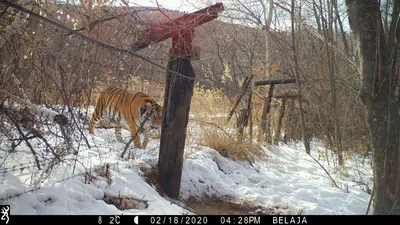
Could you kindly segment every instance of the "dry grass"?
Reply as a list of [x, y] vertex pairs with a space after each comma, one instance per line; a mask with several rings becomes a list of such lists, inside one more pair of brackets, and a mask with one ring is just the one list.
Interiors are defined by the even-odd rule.
[[140, 169], [142, 172], [146, 182], [150, 185], [152, 185], [161, 196], [165, 196], [165, 193], [161, 187], [158, 182], [159, 180], [159, 175], [158, 168], [155, 167], [141, 166]]
[[136, 209], [144, 209], [148, 207], [148, 202], [145, 200], [136, 198], [132, 196], [128, 196], [124, 195], [114, 196], [104, 195], [103, 200], [108, 204], [112, 204], [121, 210]]
[[247, 140], [239, 141], [234, 138], [225, 132], [221, 131], [221, 129], [216, 128], [212, 128], [208, 131], [204, 131], [201, 140], [201, 144], [216, 150], [223, 156], [230, 159], [240, 161], [248, 161], [252, 164], [252, 157], [255, 156], [259, 157], [266, 156], [265, 152], [263, 151], [261, 147]]
[[[190, 123], [199, 125], [201, 129], [200, 134], [189, 132], [189, 136], [195, 136], [200, 145], [206, 146], [216, 150], [223, 156], [235, 160], [252, 162], [252, 156], [265, 156], [265, 154], [259, 146], [244, 138], [241, 141], [236, 135], [236, 125], [235, 114], [227, 124], [227, 119], [228, 115], [234, 104], [234, 100], [229, 99], [218, 90], [203, 90], [195, 88], [191, 106], [191, 114]], [[248, 106], [242, 105], [244, 102], [243, 100], [236, 110], [237, 111], [242, 108]]]
[[225, 96], [218, 90], [202, 90], [198, 88], [194, 88], [194, 93], [192, 99], [190, 111], [193, 116], [198, 119], [211, 119], [215, 120], [219, 120], [222, 122], [221, 118], [226, 120], [225, 115], [228, 115], [230, 108], [231, 110], [232, 101]]

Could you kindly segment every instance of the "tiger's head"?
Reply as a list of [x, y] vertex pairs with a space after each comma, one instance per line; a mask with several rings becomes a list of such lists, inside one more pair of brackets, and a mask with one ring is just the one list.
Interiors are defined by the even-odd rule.
[[144, 121], [143, 120], [147, 119], [147, 120], [144, 126], [147, 128], [156, 129], [158, 129], [161, 125], [163, 117], [163, 110], [161, 106], [157, 103], [153, 102], [147, 102], [145, 106], [140, 109], [140, 114], [141, 114], [140, 118], [140, 122]]

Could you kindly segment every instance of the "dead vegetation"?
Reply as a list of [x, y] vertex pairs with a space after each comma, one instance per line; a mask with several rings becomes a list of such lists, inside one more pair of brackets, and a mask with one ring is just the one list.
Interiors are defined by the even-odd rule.
[[105, 194], [103, 198], [103, 199], [107, 204], [111, 204], [115, 205], [118, 209], [122, 210], [133, 209], [146, 209], [148, 206], [148, 202], [145, 200], [136, 198], [132, 196], [121, 195], [117, 196], [112, 196]]
[[141, 166], [140, 168], [142, 172], [146, 182], [154, 187], [156, 190], [161, 196], [165, 196], [165, 193], [161, 187], [158, 182], [159, 174], [158, 168], [156, 167]]
[[[242, 161], [248, 161], [251, 163], [254, 156], [259, 157], [266, 156], [265, 153], [260, 146], [249, 140], [250, 138], [246, 136], [242, 137], [238, 136], [235, 122], [232, 118], [228, 124], [226, 120], [229, 112], [233, 106], [233, 101], [217, 89], [211, 90], [203, 90], [195, 87], [191, 108], [192, 115], [189, 121], [190, 125], [197, 125], [201, 128], [199, 132], [191, 132], [189, 128], [188, 136], [196, 136], [195, 140], [201, 145], [209, 147], [216, 150], [223, 156], [233, 160]], [[199, 139], [198, 135], [202, 135]]]
[[247, 140], [239, 140], [235, 139], [229, 135], [225, 132], [221, 132], [221, 129], [212, 128], [208, 131], [204, 131], [203, 135], [201, 139], [201, 144], [216, 150], [223, 156], [230, 159], [238, 161], [249, 161], [251, 164], [253, 156], [262, 157], [267, 156], [260, 146], [251, 142]]

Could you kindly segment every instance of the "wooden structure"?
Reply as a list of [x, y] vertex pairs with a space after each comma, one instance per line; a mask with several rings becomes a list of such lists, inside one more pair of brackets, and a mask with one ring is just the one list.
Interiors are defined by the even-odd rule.
[[161, 130], [161, 135], [159, 159], [158, 165], [159, 169], [159, 183], [164, 192], [171, 198], [177, 198], [179, 194], [181, 180], [184, 150], [186, 135], [186, 130], [188, 122], [191, 99], [193, 92], [195, 74], [190, 60], [198, 57], [198, 51], [194, 50], [192, 44], [194, 28], [217, 18], [220, 11], [221, 13], [224, 9], [222, 2], [195, 12], [185, 15], [167, 23], [162, 24], [150, 27], [144, 32], [140, 41], [132, 45], [131, 49], [135, 51], [145, 48], [151, 44], [166, 40], [171, 37], [172, 39], [172, 46], [170, 50], [170, 57], [167, 68], [171, 71], [167, 71], [164, 99], [164, 117]]
[[296, 83], [296, 79], [281, 79], [279, 80], [266, 80], [256, 81], [254, 82], [254, 86], [268, 85], [270, 85], [267, 98], [265, 103], [264, 104], [262, 115], [261, 126], [262, 132], [266, 132], [268, 128], [267, 122], [268, 114], [269, 116], [270, 107], [273, 95], [273, 90], [274, 92], [275, 85], [284, 84]]
[[[278, 123], [273, 142], [273, 144], [277, 144], [280, 138], [281, 131], [283, 122], [283, 117], [285, 116], [287, 105], [288, 100], [293, 99], [297, 99], [299, 95], [295, 94], [291, 94], [285, 93], [284, 95], [276, 96], [275, 97], [275, 98], [280, 99], [282, 99], [282, 101], [281, 105], [278, 119]], [[287, 137], [286, 133], [285, 132], [285, 137]], [[286, 143], [286, 141], [284, 138], [284, 142]]]

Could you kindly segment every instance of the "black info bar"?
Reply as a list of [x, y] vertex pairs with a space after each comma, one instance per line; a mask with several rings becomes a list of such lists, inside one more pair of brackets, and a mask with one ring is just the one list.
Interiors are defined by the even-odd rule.
[[8, 220], [2, 216], [0, 224], [48, 224], [54, 225], [63, 224], [83, 224], [87, 225], [92, 224], [102, 224], [123, 225], [127, 224], [138, 225], [173, 225], [177, 224], [198, 225], [217, 224], [226, 225], [277, 224], [320, 224], [318, 225], [331, 224], [339, 225], [348, 224], [364, 224], [398, 223], [400, 216], [365, 216], [357, 215], [353, 216], [337, 215], [334, 216], [330, 215], [286, 215], [282, 216], [262, 215], [9, 215]]

